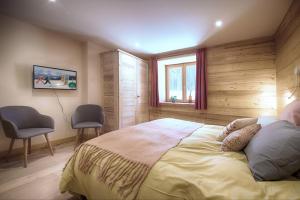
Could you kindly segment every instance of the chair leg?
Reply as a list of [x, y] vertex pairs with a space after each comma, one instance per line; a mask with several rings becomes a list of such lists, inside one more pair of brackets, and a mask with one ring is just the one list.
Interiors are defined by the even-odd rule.
[[27, 168], [27, 162], [28, 164], [27, 155], [28, 151], [27, 153], [28, 149], [28, 139], [26, 138], [24, 139], [23, 139], [24, 153], [24, 168]]
[[31, 154], [31, 138], [28, 138], [28, 154]]
[[6, 160], [8, 160], [9, 157], [13, 148], [13, 147], [15, 140], [13, 137], [10, 142], [9, 148], [8, 152], [6, 156]]
[[85, 140], [84, 135], [84, 130], [86, 129], [82, 128], [81, 131], [80, 139], [80, 143], [84, 142], [84, 138]]
[[77, 129], [77, 133], [76, 138], [75, 147], [73, 148], [75, 148], [80, 144], [81, 130], [82, 129]]
[[45, 138], [47, 142], [50, 153], [52, 156], [54, 155], [51, 143], [50, 142], [48, 136], [48, 134], [44, 134]]
[[98, 128], [95, 128], [95, 134], [97, 138], [99, 135]]

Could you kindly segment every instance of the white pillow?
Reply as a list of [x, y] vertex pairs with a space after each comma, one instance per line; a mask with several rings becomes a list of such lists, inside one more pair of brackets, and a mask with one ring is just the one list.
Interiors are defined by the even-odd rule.
[[259, 116], [258, 119], [257, 124], [261, 124], [262, 127], [264, 127], [275, 122], [279, 120], [276, 116]]

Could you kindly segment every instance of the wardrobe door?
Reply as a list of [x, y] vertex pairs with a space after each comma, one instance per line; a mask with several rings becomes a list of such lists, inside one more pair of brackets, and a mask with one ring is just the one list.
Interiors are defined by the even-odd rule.
[[107, 132], [118, 129], [119, 125], [118, 120], [119, 117], [118, 112], [118, 100], [119, 102], [118, 95], [118, 74], [119, 64], [118, 53], [116, 52], [105, 52], [100, 55], [101, 59], [101, 66], [103, 70], [103, 74], [104, 84], [103, 89], [104, 101], [103, 105], [105, 116], [104, 131]]
[[137, 59], [136, 76], [136, 98], [136, 114], [135, 118], [136, 124], [144, 122], [149, 121], [149, 116], [148, 99], [148, 65], [145, 61]]
[[119, 52], [119, 128], [127, 127], [128, 126], [135, 125], [135, 119], [136, 99], [136, 58], [132, 56], [122, 52]]

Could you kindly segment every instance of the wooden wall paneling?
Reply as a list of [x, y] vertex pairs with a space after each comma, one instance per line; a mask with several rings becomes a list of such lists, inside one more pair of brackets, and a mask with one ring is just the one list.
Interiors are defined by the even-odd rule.
[[[300, 28], [296, 29], [288, 40], [279, 48], [277, 48], [276, 66], [277, 66], [278, 71], [282, 70], [283, 69], [288, 65], [293, 64], [293, 62], [299, 58], [300, 44], [299, 46], [300, 38]], [[300, 21], [299, 23], [299, 28], [300, 26]]]
[[165, 103], [158, 108], [150, 108], [150, 119], [166, 117], [171, 117], [188, 120], [222, 125], [226, 124], [234, 119], [242, 117], [256, 117], [260, 115], [276, 115], [276, 72], [274, 60], [275, 60], [275, 45], [273, 39], [269, 38], [259, 38], [240, 42], [236, 42], [209, 48], [207, 49], [208, 93], [208, 109], [205, 111], [199, 111], [195, 110], [193, 105], [184, 104], [182, 105], [177, 105]]
[[275, 34], [276, 44], [277, 49], [281, 49], [282, 47], [289, 39], [294, 33], [295, 30], [299, 28], [300, 18], [300, 1], [298, 0], [294, 0], [291, 5], [284, 18]]
[[228, 72], [237, 71], [259, 70], [261, 70], [261, 66], [264, 66], [263, 69], [274, 69], [274, 59], [270, 59], [268, 60], [262, 60], [246, 62], [239, 62], [227, 64], [222, 64], [222, 67], [219, 66], [221, 65], [216, 65], [210, 64], [207, 70], [209, 74], [214, 73]]
[[278, 113], [280, 113], [285, 106], [289, 103], [295, 99], [299, 99], [300, 95], [299, 88], [292, 96], [296, 82], [296, 76], [294, 75], [294, 71], [295, 67], [300, 67], [300, 1], [295, 0], [290, 7], [286, 15], [278, 29], [275, 35], [276, 48], [277, 58], [276, 56], [277, 82], [277, 101]]
[[232, 44], [227, 44], [223, 46], [212, 47], [207, 49], [207, 61], [208, 65], [222, 65], [236, 63], [251, 62], [255, 61], [268, 60], [274, 60], [275, 56], [274, 45], [274, 41], [268, 38], [264, 41], [258, 40], [250, 40], [246, 42], [240, 42], [240, 44], [236, 42]]

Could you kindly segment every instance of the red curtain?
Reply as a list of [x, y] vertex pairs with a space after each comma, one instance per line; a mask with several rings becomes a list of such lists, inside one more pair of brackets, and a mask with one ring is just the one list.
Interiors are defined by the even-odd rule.
[[158, 107], [159, 105], [159, 100], [158, 83], [158, 67], [157, 58], [151, 58], [150, 64], [151, 72], [151, 90], [150, 105], [153, 107]]
[[208, 109], [207, 108], [207, 78], [206, 59], [206, 49], [204, 48], [200, 49], [199, 48], [196, 52], [196, 82], [195, 101], [195, 109], [200, 110]]

